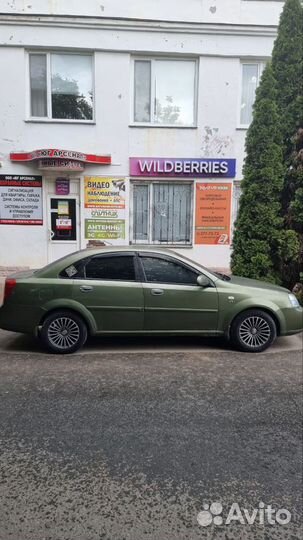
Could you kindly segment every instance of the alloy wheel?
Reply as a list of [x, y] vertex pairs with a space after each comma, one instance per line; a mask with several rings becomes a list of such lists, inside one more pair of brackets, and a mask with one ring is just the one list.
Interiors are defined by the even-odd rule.
[[80, 329], [77, 323], [72, 319], [68, 317], [61, 317], [53, 320], [49, 325], [47, 334], [50, 343], [57, 348], [64, 350], [73, 347], [78, 343], [80, 336]]
[[244, 319], [239, 328], [239, 336], [241, 340], [247, 347], [254, 348], [263, 347], [270, 340], [271, 336], [271, 329], [269, 324], [264, 318], [257, 316], [252, 316]]

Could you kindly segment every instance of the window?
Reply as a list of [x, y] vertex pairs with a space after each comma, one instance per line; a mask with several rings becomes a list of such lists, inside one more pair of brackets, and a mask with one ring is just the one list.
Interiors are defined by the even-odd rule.
[[134, 61], [134, 122], [160, 125], [193, 126], [195, 123], [195, 103], [196, 71], [197, 63], [193, 60], [138, 59]]
[[155, 182], [147, 184], [133, 184], [133, 243], [176, 244], [191, 244], [192, 234], [192, 183], [183, 184], [177, 183], [161, 183]]
[[172, 260], [166, 260], [162, 258], [147, 256], [140, 256], [143, 266], [147, 282], [169, 283], [193, 285], [197, 285], [197, 278], [199, 274]]
[[242, 126], [247, 126], [251, 123], [252, 117], [253, 105], [254, 103], [256, 90], [259, 83], [262, 72], [264, 68], [264, 63], [242, 63], [242, 80], [241, 101], [240, 122]]
[[240, 203], [240, 198], [242, 193], [241, 186], [241, 182], [239, 181], [234, 181], [233, 192], [233, 208], [232, 212], [233, 218], [232, 220], [233, 224], [233, 228], [235, 227], [235, 223], [238, 215]]
[[87, 259], [83, 259], [81, 260], [76, 262], [70, 265], [60, 272], [59, 275], [62, 278], [76, 279], [80, 279], [84, 277], [84, 269]]
[[102, 256], [92, 258], [85, 267], [85, 274], [87, 279], [104, 280], [133, 281], [136, 281], [134, 262], [134, 256]]
[[29, 58], [30, 92], [30, 116], [33, 118], [46, 119], [77, 120], [88, 121], [93, 119], [93, 92], [92, 55], [45, 53], [30, 53]]

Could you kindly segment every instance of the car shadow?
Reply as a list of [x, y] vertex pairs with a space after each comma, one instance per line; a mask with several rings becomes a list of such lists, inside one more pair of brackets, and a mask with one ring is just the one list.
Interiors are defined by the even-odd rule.
[[215, 338], [196, 336], [121, 336], [117, 337], [109, 336], [103, 337], [90, 337], [85, 347], [88, 352], [96, 352], [100, 348], [104, 351], [110, 352], [120, 351], [135, 352], [144, 351], [148, 352], [169, 351], [187, 351], [207, 349], [226, 349], [230, 348], [228, 342], [223, 338]]
[[[145, 352], [147, 353], [174, 352], [198, 352], [203, 351], [214, 352], [218, 351], [235, 352], [235, 348], [223, 338], [219, 337], [183, 336], [96, 336], [89, 337], [85, 345], [77, 354], [127, 353]], [[40, 340], [31, 335], [17, 333], [0, 330], [0, 353], [23, 353], [48, 354]], [[280, 337], [275, 342], [265, 353], [274, 353], [295, 350], [303, 350], [303, 333], [297, 335], [288, 337]]]
[[[79, 352], [83, 354], [110, 352], [136, 352], [143, 351], [150, 352], [173, 351], [189, 351], [209, 349], [214, 350], [230, 350], [231, 348], [225, 339], [216, 337], [211, 338], [207, 337], [193, 336], [96, 336], [89, 337], [84, 347]], [[31, 335], [8, 332], [0, 330], [0, 352], [31, 353], [45, 353], [47, 352], [40, 340]]]

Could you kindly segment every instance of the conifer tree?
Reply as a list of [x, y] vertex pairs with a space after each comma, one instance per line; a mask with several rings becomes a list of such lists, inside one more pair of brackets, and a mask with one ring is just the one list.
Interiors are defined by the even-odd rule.
[[[243, 190], [233, 243], [232, 272], [249, 277], [254, 277], [285, 284], [292, 288], [303, 270], [303, 151], [302, 147], [303, 117], [303, 12], [300, 0], [286, 0], [280, 19], [277, 38], [274, 45], [271, 66], [266, 68], [256, 95], [253, 120], [247, 133], [246, 146], [247, 155], [244, 168]], [[250, 193], [255, 193], [255, 201]], [[258, 194], [256, 186], [260, 187]], [[263, 183], [262, 178], [268, 180]], [[266, 219], [268, 220], [266, 233]]]
[[246, 137], [246, 158], [243, 171], [244, 175], [240, 205], [233, 242], [232, 267], [233, 273], [251, 278], [264, 279], [268, 281], [279, 281], [280, 255], [280, 248], [283, 241], [282, 235], [283, 221], [281, 214], [281, 208], [280, 197], [284, 179], [282, 139], [277, 103], [276, 104], [277, 90], [270, 63], [264, 69], [261, 81], [256, 93], [253, 118]]
[[[281, 120], [281, 128], [283, 147], [283, 160], [285, 168], [284, 182], [281, 195], [282, 213], [284, 220], [284, 248], [282, 254], [282, 282], [290, 288], [299, 280], [300, 271], [303, 271], [303, 214], [302, 210], [303, 202], [303, 160], [302, 156], [303, 150], [302, 138], [303, 128], [303, 10], [300, 0], [286, 0], [284, 8], [281, 15], [277, 38], [274, 45], [272, 57], [272, 64], [273, 72], [277, 85], [277, 98], [278, 109]], [[290, 261], [287, 257], [287, 249], [293, 241], [293, 247], [297, 244], [297, 251]]]

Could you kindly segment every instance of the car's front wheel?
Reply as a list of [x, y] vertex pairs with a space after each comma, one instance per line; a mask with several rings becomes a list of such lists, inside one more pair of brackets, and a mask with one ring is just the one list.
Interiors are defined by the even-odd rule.
[[261, 310], [249, 310], [239, 314], [233, 321], [230, 334], [231, 342], [240, 350], [248, 352], [261, 352], [268, 348], [274, 341], [277, 335], [277, 331], [275, 322], [269, 314]]
[[40, 335], [43, 342], [49, 351], [59, 354], [67, 354], [75, 352], [83, 346], [87, 338], [87, 328], [81, 316], [69, 311], [61, 310], [52, 313], [44, 319]]

